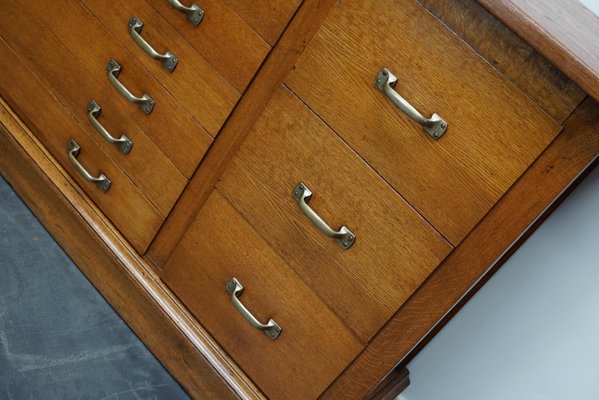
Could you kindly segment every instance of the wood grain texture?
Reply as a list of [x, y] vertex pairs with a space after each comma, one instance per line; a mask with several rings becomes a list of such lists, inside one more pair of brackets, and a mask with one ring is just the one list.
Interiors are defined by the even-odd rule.
[[369, 391], [412, 350], [427, 333], [476, 282], [520, 235], [599, 152], [599, 103], [587, 99], [565, 124], [565, 129], [506, 194], [481, 222], [414, 294], [375, 337], [366, 349], [327, 391], [322, 399], [365, 399]]
[[[451, 250], [451, 246], [384, 181], [297, 98], [284, 87], [275, 94], [222, 176], [217, 188], [245, 217], [259, 233], [346, 324], [366, 343], [395, 312]], [[345, 224], [357, 237], [351, 249], [344, 250], [333, 240], [315, 228], [301, 211], [291, 193], [299, 182], [304, 182], [314, 194], [309, 204], [334, 230]]]
[[[0, 67], [3, 72], [1, 77], [0, 94], [17, 112], [35, 132], [38, 138], [92, 199], [139, 252], [143, 253], [156, 233], [164, 218], [120, 169], [103, 151], [59, 103], [48, 89], [9, 48], [4, 40], [0, 38]], [[69, 162], [67, 151], [67, 142], [74, 138], [81, 148], [78, 160], [92, 175], [99, 175], [101, 171], [111, 180], [112, 184], [108, 192], [104, 193], [95, 184], [85, 181]]]
[[165, 0], [145, 0], [161, 15], [202, 55], [240, 92], [244, 91], [270, 50], [270, 46], [244, 21], [236, 14], [221, 0], [198, 0], [194, 1], [205, 11], [204, 19], [199, 26], [192, 25], [182, 13], [170, 7]]
[[419, 0], [431, 13], [439, 18], [452, 30], [500, 72], [539, 105], [558, 122], [562, 123], [583, 100], [586, 93], [533, 48], [511, 31], [500, 21], [487, 11], [475, 0]]
[[[362, 345], [346, 326], [327, 307], [226, 200], [214, 191], [165, 267], [163, 279], [242, 368], [270, 399], [315, 399], [337, 377], [362, 349]], [[237, 278], [245, 288], [239, 299], [260, 321], [275, 320], [282, 328], [281, 335], [273, 341], [262, 332], [252, 327], [231, 304], [230, 294], [225, 290], [226, 283], [233, 277]]]
[[250, 2], [243, 0], [223, 0], [234, 12], [240, 16], [267, 42], [272, 46], [274, 45], [289, 22], [300, 4], [302, 0], [279, 0], [275, 1], [269, 0], [258, 0]]
[[482, 5], [568, 76], [590, 95], [599, 101], [599, 17], [576, 0], [549, 0], [541, 2], [533, 0], [478, 0]]
[[[80, 1], [60, 0], [49, 2], [42, 0], [25, 1], [17, 0], [6, 0], [12, 2], [19, 2], [24, 9], [34, 8], [37, 14], [44, 17], [38, 21], [47, 27], [71, 52], [90, 73], [89, 80], [104, 82], [104, 86], [112, 90], [112, 97], [119, 107], [129, 113], [137, 124], [160, 149], [179, 169], [187, 177], [191, 176], [213, 139], [208, 134], [137, 60], [131, 53], [126, 50]], [[106, 65], [112, 57], [123, 67], [118, 79], [134, 94], [140, 96], [144, 91], [154, 98], [156, 104], [151, 114], [147, 115], [137, 106], [127, 101], [112, 87], [107, 78]]]
[[407, 368], [403, 367], [403, 368], [394, 369], [376, 389], [376, 390], [373, 394], [368, 396], [368, 400], [394, 400], [410, 385], [409, 372]]
[[[324, 23], [286, 80], [291, 89], [317, 113], [434, 226], [442, 232], [454, 245], [458, 244], [560, 131], [560, 126], [529, 99], [413, 0], [372, 0], [363, 2], [341, 1]], [[448, 122], [447, 133], [437, 142], [423, 132], [421, 127], [396, 108], [374, 84], [374, 80], [381, 67], [388, 67], [398, 78], [397, 91], [427, 117], [436, 112]]]
[[[54, 35], [31, 14], [18, 3], [8, 2], [3, 5], [0, 17], [0, 35], [31, 70], [53, 93], [63, 106], [96, 143], [127, 175], [157, 209], [163, 217], [167, 215], [187, 183], [186, 179], [174, 165], [119, 106], [112, 97], [112, 88], [106, 87], [105, 82], [97, 82], [90, 78], [90, 74], [57, 39]], [[102, 108], [99, 120], [115, 137], [125, 133], [134, 143], [131, 152], [125, 156], [117, 147], [106, 142], [90, 125], [87, 114], [87, 104], [93, 98]], [[36, 96], [38, 88], [30, 86], [34, 91], [27, 94], [32, 97]], [[5, 82], [7, 86], [15, 82]], [[59, 144], [64, 147], [64, 143]]]
[[259, 116], [274, 92], [280, 85], [336, 0], [304, 0], [297, 14], [279, 42], [270, 54], [261, 70], [234, 111], [215, 142], [208, 152], [199, 169], [191, 181], [148, 251], [147, 259], [159, 269], [165, 264], [177, 244], [212, 191], [216, 182], [250, 129]]
[[[208, 132], [212, 137], [216, 135], [236, 103], [240, 96], [239, 92], [199, 53], [160, 15], [145, 0], [129, 0], [116, 6], [114, 0], [85, 0], [84, 3], [105, 26], [120, 42], [153, 75]], [[179, 61], [175, 70], [171, 74], [163, 67], [161, 62], [152, 59], [137, 46], [130, 36], [127, 26], [130, 17], [135, 15], [144, 22], [141, 35], [147, 41], [159, 52], [170, 51], [178, 57]]]
[[140, 338], [193, 398], [226, 400], [241, 399], [264, 399], [262, 394], [232, 362], [229, 358], [196, 321], [183, 311], [183, 307], [154, 275], [133, 249], [105, 218], [101, 212], [83, 193], [74, 182], [9, 108], [1, 101], [0, 106], [0, 172], [59, 244]]

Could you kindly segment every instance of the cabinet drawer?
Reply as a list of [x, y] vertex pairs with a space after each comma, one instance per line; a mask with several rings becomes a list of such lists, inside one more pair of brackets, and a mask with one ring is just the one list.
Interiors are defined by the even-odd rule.
[[[80, 1], [58, 0], [50, 2], [39, 0], [23, 2], [19, 0], [8, 0], [9, 3], [17, 4], [23, 9], [36, 9], [36, 15], [44, 18], [38, 18], [38, 23], [46, 26], [54, 35], [57, 41], [69, 49], [72, 58], [78, 60], [94, 81], [103, 83], [103, 87], [109, 88], [110, 96], [119, 104], [119, 108], [127, 111], [133, 120], [186, 177], [191, 176], [212, 140], [205, 130], [200, 126], [144, 67], [115, 38]], [[154, 99], [155, 104], [151, 113], [145, 114], [142, 108], [126, 100], [108, 81], [107, 64], [113, 58], [122, 68], [118, 80], [136, 97], [145, 92]]]
[[[275, 95], [225, 172], [217, 188], [231, 202], [286, 261], [363, 341], [368, 341], [449, 252], [451, 246], [322, 122], [287, 89], [281, 87]], [[308, 205], [335, 229], [345, 224], [356, 237], [355, 243], [347, 250], [317, 229], [300, 210], [298, 202], [292, 195], [293, 188], [302, 181], [314, 194]]]
[[[302, 56], [286, 81], [289, 86], [304, 101], [428, 220], [454, 244], [459, 243], [560, 131], [560, 126], [552, 120], [535, 104], [502, 76], [414, 0], [343, 1], [338, 3]], [[423, 127], [399, 110], [375, 84], [375, 78], [384, 66], [398, 78], [394, 90], [428, 119], [434, 112], [447, 122], [446, 132], [437, 141], [425, 133]]]
[[[241, 95], [205, 58], [192, 47], [185, 37], [181, 36], [150, 4], [143, 0], [131, 0], [117, 3], [113, 0], [83, 0], [83, 2], [92, 12], [121, 43], [181, 104], [214, 138]], [[177, 63], [172, 72], [164, 67], [163, 62], [153, 59], [139, 47], [131, 36], [139, 34], [154, 50], [163, 54], [169, 50], [177, 59]], [[131, 33], [131, 17], [136, 17], [136, 21], [143, 24], [139, 33]], [[169, 15], [169, 18], [182, 18], [184, 15]], [[222, 41], [221, 46], [226, 47], [227, 43]], [[203, 25], [195, 28], [202, 29]]]
[[[256, 384], [272, 399], [314, 399], [330, 384], [362, 349], [361, 344], [341, 322], [265, 242], [227, 201], [215, 191], [205, 205], [180, 243], [166, 266], [163, 279]], [[272, 319], [281, 327], [280, 335], [274, 340], [249, 324], [232, 304], [231, 296], [225, 288], [233, 276], [245, 287], [238, 299], [263, 324]]]
[[[145, 0], [150, 4], [204, 57], [211, 64], [240, 92], [244, 90], [270, 50], [270, 46], [240, 17], [221, 0], [193, 0], [196, 4], [204, 10], [204, 18], [198, 26], [194, 26], [181, 12], [169, 6], [166, 0]], [[193, 1], [189, 0], [181, 2], [188, 5]]]
[[[26, 10], [15, 3], [7, 2], [0, 16], [0, 34], [19, 58], [48, 86], [59, 101], [103, 150], [130, 178], [156, 207], [163, 216], [167, 215], [186, 184], [186, 178], [133, 121], [128, 112], [113, 96], [112, 88], [108, 87], [105, 81], [98, 82], [91, 78], [92, 74], [83, 67], [59, 41]], [[99, 114], [92, 117], [114, 137], [119, 137], [124, 134], [133, 143], [127, 153], [123, 152], [122, 148], [105, 140], [92, 126], [87, 105], [93, 99], [101, 109]], [[15, 57], [4, 45], [2, 56], [11, 59]], [[34, 91], [26, 94], [36, 96]], [[28, 27], [24, 32], [23, 27]]]
[[[113, 161], [102, 150], [58, 102], [53, 95], [10, 50], [4, 40], [0, 39], [0, 70], [3, 71], [0, 77], [0, 94], [18, 114], [42, 143], [102, 211], [140, 253], [144, 252], [160, 226], [163, 219], [154, 207]], [[92, 175], [105, 174], [111, 181], [110, 188], [105, 193], [96, 185], [85, 180], [75, 170], [69, 159], [67, 152], [67, 144], [71, 139], [75, 140], [81, 149], [77, 159]]]

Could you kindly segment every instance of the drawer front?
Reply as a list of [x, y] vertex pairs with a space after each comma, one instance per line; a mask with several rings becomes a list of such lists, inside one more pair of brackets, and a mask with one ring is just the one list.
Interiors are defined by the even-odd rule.
[[[270, 399], [315, 399], [342, 371], [362, 349], [361, 344], [341, 322], [265, 242], [227, 201], [216, 192], [210, 198], [173, 254], [165, 270], [164, 280], [239, 365]], [[272, 319], [281, 327], [280, 335], [274, 340], [249, 324], [232, 304], [231, 296], [225, 288], [233, 276], [244, 286], [243, 292], [236, 297], [263, 324]]]
[[[270, 50], [270, 46], [240, 17], [221, 0], [194, 0], [193, 2], [204, 10], [204, 18], [198, 26], [194, 26], [181, 12], [169, 6], [166, 0], [145, 0], [153, 7], [212, 65], [240, 92], [244, 90]], [[192, 1], [181, 1], [189, 5]]]
[[[12, 49], [49, 88], [60, 102], [102, 149], [131, 179], [154, 205], [163, 216], [167, 215], [186, 184], [185, 177], [132, 120], [128, 112], [121, 104], [115, 101], [113, 90], [104, 81], [98, 82], [91, 78], [91, 73], [84, 68], [71, 54], [45, 27], [38, 23], [35, 17], [16, 3], [6, 2], [0, 17], [0, 34]], [[122, 148], [105, 140], [91, 124], [88, 105], [92, 98], [100, 108], [100, 114], [91, 116], [114, 137], [120, 137], [124, 134], [133, 143], [126, 154]], [[23, 27], [28, 27], [24, 32]]]
[[[454, 244], [458, 244], [560, 131], [560, 127], [514, 86], [505, 80], [495, 70], [414, 0], [343, 1], [338, 3], [302, 56], [286, 81], [291, 88], [429, 221]], [[421, 126], [397, 108], [375, 84], [375, 78], [384, 66], [398, 78], [394, 90], [428, 119], [435, 113], [447, 122], [446, 132], [437, 141], [428, 135]]]
[[291, 19], [301, 2], [301, 0], [258, 0], [250, 2], [246, 0], [223, 0], [236, 14], [240, 16], [265, 40], [272, 46], [274, 45]]
[[[5, 41], [0, 38], [0, 94], [36, 135], [40, 141], [60, 163], [84, 191], [139, 252], [143, 253], [156, 233], [163, 219], [152, 205], [114, 162], [97, 145], [81, 127], [58, 102], [49, 90], [31, 72], [23, 62], [12, 53]], [[73, 138], [81, 148], [77, 159], [90, 173], [97, 176], [103, 173], [111, 180], [110, 188], [105, 193], [96, 185], [85, 180], [76, 172], [67, 155], [67, 143]]]
[[[277, 92], [227, 169], [217, 187], [286, 261], [364, 342], [368, 341], [451, 250], [451, 246], [323, 123], [288, 90], [282, 87]], [[337, 241], [319, 231], [300, 209], [298, 201], [292, 196], [293, 189], [301, 181], [314, 193], [307, 205], [335, 230], [344, 225], [357, 237], [354, 244], [345, 251]]]
[[[214, 138], [241, 95], [205, 58], [192, 47], [185, 37], [181, 36], [150, 4], [143, 0], [130, 0], [117, 3], [113, 0], [83, 0], [83, 2], [92, 12], [120, 42], [180, 103]], [[172, 72], [165, 67], [163, 62], [153, 59], [134, 42], [132, 35], [138, 34], [157, 52], [163, 54], [168, 51], [175, 55], [178, 61]], [[143, 25], [139, 33], [133, 32], [129, 23], [134, 15]], [[227, 43], [221, 43], [222, 47]]]
[[[142, 65], [115, 38], [80, 1], [58, 0], [49, 2], [41, 0], [24, 1], [16, 0], [7, 0], [26, 9], [36, 9], [36, 15], [43, 15], [37, 22], [44, 25], [55, 35], [57, 41], [63, 44], [90, 74], [90, 79], [101, 83], [112, 92], [111, 96], [133, 119], [146, 134], [186, 177], [190, 177], [212, 140], [205, 130], [201, 127]], [[156, 101], [153, 110], [147, 115], [139, 106], [128, 101], [116, 90], [108, 80], [107, 66], [110, 59], [116, 60], [122, 68], [117, 80], [136, 97], [146, 93]]]

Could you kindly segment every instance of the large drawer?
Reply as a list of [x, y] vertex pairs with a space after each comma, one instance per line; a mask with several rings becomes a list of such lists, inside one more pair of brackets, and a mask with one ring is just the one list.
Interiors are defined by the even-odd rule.
[[[241, 95], [200, 53], [149, 4], [143, 0], [130, 0], [118, 3], [113, 0], [81, 0], [92, 12], [121, 43], [181, 104], [214, 138]], [[177, 63], [172, 72], [164, 66], [163, 62], [155, 60], [143, 51], [133, 39], [131, 35], [140, 35], [156, 52], [163, 53], [170, 51], [177, 59]], [[129, 25], [132, 17], [136, 17], [137, 24], [144, 24], [139, 28]], [[183, 15], [169, 15], [170, 18], [182, 19]], [[225, 41], [219, 44], [224, 47], [229, 46]], [[199, 26], [195, 29], [204, 29], [204, 26]], [[244, 58], [239, 53], [238, 58]]]
[[[194, 26], [181, 12], [169, 6], [166, 0], [145, 0], [150, 4], [201, 54], [211, 64], [239, 91], [242, 93], [270, 50], [270, 46], [240, 17], [221, 0], [195, 0], [181, 1], [189, 6], [192, 2], [204, 10], [204, 18], [198, 26]], [[261, 10], [256, 10], [257, 14]]]
[[[28, 68], [9, 48], [5, 41], [0, 38], [0, 94], [36, 135], [41, 142], [79, 184], [84, 191], [140, 253], [143, 253], [161, 225], [163, 218], [135, 185], [89, 136], [59, 103], [50, 91]], [[67, 144], [73, 138], [81, 148], [77, 159], [90, 173], [97, 176], [102, 173], [111, 180], [110, 188], [105, 193], [95, 184], [85, 181], [75, 170], [69, 159], [67, 152]]]
[[[274, 96], [225, 172], [217, 188], [245, 217], [267, 241], [338, 316], [365, 342], [371, 338], [451, 250], [451, 246], [415, 211], [335, 134], [289, 91], [282, 86]], [[355, 243], [344, 251], [344, 240], [337, 242], [316, 229], [300, 209], [298, 200], [291, 194], [301, 181], [314, 193], [308, 205], [336, 231], [343, 223], [355, 236]]]
[[[210, 144], [212, 139], [199, 123], [191, 117], [151, 73], [146, 70], [129, 51], [124, 48], [115, 38], [80, 1], [60, 0], [51, 1], [35, 0], [29, 1], [7, 0], [7, 2], [19, 4], [23, 9], [34, 9], [37, 16], [44, 16], [38, 19], [38, 23], [45, 25], [54, 35], [55, 39], [70, 50], [72, 58], [79, 61], [89, 74], [90, 81], [104, 82], [103, 86], [110, 89], [110, 97], [116, 100], [119, 108], [126, 110], [135, 122], [186, 177], [190, 177]], [[141, 107], [128, 101], [112, 87], [108, 79], [108, 64], [112, 58], [122, 67], [117, 80], [124, 85], [126, 89], [136, 96], [146, 93], [153, 98], [155, 103], [152, 111], [147, 115]]]
[[[0, 34], [13, 50], [27, 65], [51, 90], [64, 107], [98, 145], [130, 178], [155, 206], [162, 216], [166, 216], [186, 184], [186, 178], [135, 123], [130, 115], [114, 97], [113, 89], [104, 81], [99, 82], [92, 78], [90, 73], [72, 55], [28, 10], [13, 2], [5, 2], [0, 17]], [[126, 154], [122, 148], [107, 141], [92, 127], [87, 105], [93, 99], [101, 109], [99, 114], [94, 118], [116, 138], [124, 134], [133, 143]], [[13, 55], [5, 48], [2, 57], [13, 59]], [[32, 97], [36, 96], [36, 91], [26, 93]], [[64, 142], [59, 144], [64, 148]]]
[[[535, 104], [414, 0], [377, 0], [357, 1], [341, 0], [327, 18], [285, 82], [304, 101], [428, 220], [454, 244], [458, 244], [552, 140], [560, 130], [560, 126], [552, 120]], [[436, 113], [447, 123], [446, 132], [437, 140], [425, 133], [424, 129], [396, 107], [387, 96], [393, 96], [396, 92], [427, 118]], [[395, 88], [385, 86], [386, 76], [380, 76], [380, 85], [388, 91], [384, 94], [375, 83], [375, 77], [385, 67], [398, 78]]]
[[[315, 399], [342, 371], [363, 347], [351, 332], [301, 280], [222, 196], [214, 192], [174, 252], [165, 269], [164, 280], [239, 365], [266, 394], [270, 399]], [[231, 294], [226, 290], [227, 283], [234, 277], [245, 289], [236, 297], [263, 325], [272, 318], [282, 330], [275, 340], [249, 324], [232, 304]]]

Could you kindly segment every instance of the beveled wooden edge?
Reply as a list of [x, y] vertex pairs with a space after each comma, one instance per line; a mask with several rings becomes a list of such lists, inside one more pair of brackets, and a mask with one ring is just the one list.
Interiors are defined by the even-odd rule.
[[149, 267], [84, 194], [2, 99], [0, 99], [0, 172], [60, 245], [88, 278], [193, 398], [232, 399], [265, 399], [265, 397], [210, 336], [184, 309], [167, 287], [162, 284]]
[[475, 287], [489, 269], [521, 235], [545, 211], [552, 211], [551, 204], [599, 152], [599, 103], [588, 98], [566, 122], [564, 130], [520, 178], [487, 215], [464, 240], [429, 277], [377, 334], [365, 349], [325, 392], [321, 399], [367, 399], [389, 373], [406, 359], [418, 345], [451, 310], [470, 289]]
[[599, 32], [599, 17], [581, 3], [575, 0], [564, 1], [560, 0], [530, 1], [506, 0], [477, 0], [481, 5], [527, 42], [589, 94], [599, 101], [599, 43], [596, 36]]
[[368, 400], [395, 400], [397, 396], [403, 392], [410, 384], [409, 371], [406, 367], [401, 367], [393, 370], [375, 389], [372, 394], [368, 395]]
[[282, 83], [330, 10], [337, 0], [303, 0], [294, 17], [254, 78], [243, 97], [235, 108], [215, 141], [206, 154], [195, 174], [152, 243], [145, 257], [158, 271], [165, 265], [176, 246], [206, 201], [229, 162], [262, 112], [275, 91]]

